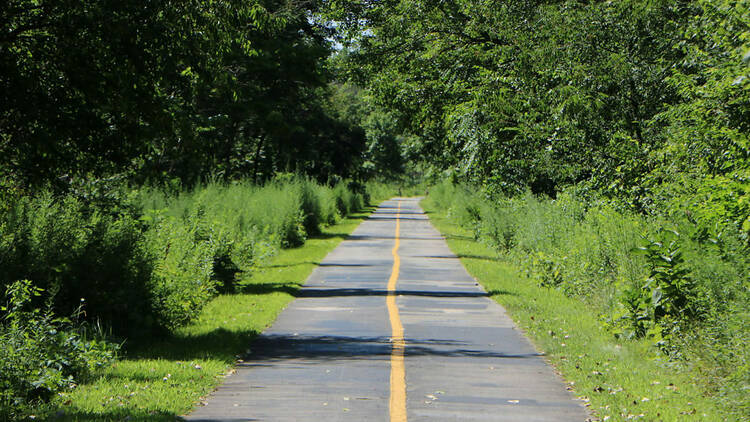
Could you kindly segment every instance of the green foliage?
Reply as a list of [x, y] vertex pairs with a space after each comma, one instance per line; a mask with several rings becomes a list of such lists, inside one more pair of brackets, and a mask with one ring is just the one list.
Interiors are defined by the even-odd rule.
[[97, 208], [73, 195], [55, 197], [48, 193], [43, 193], [36, 197], [23, 196], [9, 204], [0, 215], [0, 265], [3, 269], [0, 278], [0, 285], [7, 286], [16, 280], [25, 279], [35, 280], [41, 288], [55, 293], [54, 309], [63, 316], [76, 311], [82, 297], [86, 299], [86, 310], [92, 319], [100, 319], [119, 334], [154, 326], [153, 312], [149, 305], [151, 296], [149, 282], [153, 264], [144, 243], [142, 224], [134, 215], [109, 208]]
[[690, 297], [694, 287], [687, 268], [685, 267], [683, 255], [678, 245], [679, 232], [665, 232], [665, 240], [655, 241], [651, 240], [643, 247], [648, 263], [649, 275], [643, 288], [651, 290], [651, 301], [653, 308], [653, 320], [658, 323], [663, 319], [692, 318], [695, 314], [695, 309], [691, 305], [693, 301]]
[[213, 264], [222, 253], [221, 247], [224, 239], [213, 237], [214, 232], [200, 220], [202, 216], [196, 213], [189, 216], [186, 221], [156, 217], [146, 235], [146, 241], [155, 261], [155, 267], [152, 276], [152, 306], [158, 314], [160, 326], [173, 327], [183, 324], [196, 316], [202, 307], [217, 292], [217, 285], [212, 279], [214, 272]]
[[[562, 273], [564, 262], [556, 262], [555, 257], [546, 256], [543, 252], [537, 252], [536, 254], [530, 257], [529, 268], [527, 272], [529, 276], [537, 280], [537, 284], [541, 287], [549, 287], [554, 288], [561, 287], [564, 281]], [[560, 260], [564, 261], [565, 257]]]
[[93, 370], [108, 364], [114, 359], [117, 347], [101, 339], [100, 333], [93, 333], [82, 325], [73, 323], [68, 319], [54, 317], [51, 309], [34, 308], [32, 301], [41, 296], [43, 290], [35, 286], [29, 281], [18, 281], [7, 286], [6, 301], [0, 311], [0, 353], [3, 357], [0, 361], [0, 419], [19, 419], [26, 415], [32, 407], [49, 401], [59, 392], [70, 390], [89, 377]]
[[[747, 275], [750, 269], [742, 233], [727, 229], [717, 235], [687, 214], [675, 214], [672, 219], [656, 216], [647, 217], [617, 207], [618, 203], [593, 197], [582, 191], [564, 191], [554, 201], [529, 195], [489, 200], [480, 190], [444, 182], [430, 189], [430, 207], [446, 210], [452, 220], [474, 234], [475, 238], [493, 248], [501, 258], [515, 263], [535, 285], [560, 291], [569, 297], [578, 298], [603, 319], [603, 326], [620, 339], [647, 339], [654, 347], [651, 353], [663, 355], [677, 365], [700, 369], [700, 379], [706, 391], [721, 385], [721, 400], [737, 413], [748, 406], [741, 393], [748, 384], [747, 347], [742, 343], [750, 334], [746, 322], [750, 299]], [[675, 227], [680, 231], [666, 230], [662, 227]]]
[[[172, 186], [164, 191], [151, 188], [128, 191], [101, 181], [86, 182], [63, 197], [41, 192], [38, 197], [10, 194], [0, 213], [0, 261], [3, 287], [9, 287], [9, 302], [0, 314], [3, 318], [0, 330], [0, 403], [0, 418], [11, 418], [34, 409], [60, 392], [71, 389], [94, 369], [112, 359], [115, 348], [100, 339], [102, 330], [121, 338], [127, 336], [130, 344], [138, 344], [193, 322], [218, 293], [235, 293], [241, 280], [246, 280], [282, 248], [302, 245], [308, 236], [364, 208], [364, 193], [351, 191], [345, 180], [333, 187], [318, 184], [306, 178], [284, 173], [262, 187], [248, 182], [225, 183], [213, 182], [186, 191]], [[44, 304], [39, 289], [26, 282], [13, 281], [33, 276], [45, 282], [39, 284], [52, 294]], [[85, 326], [55, 316], [77, 312], [84, 303], [86, 307], [74, 316], [87, 322]], [[84, 327], [102, 327], [93, 339]]]
[[583, 185], [644, 213], [664, 213], [686, 203], [696, 216], [741, 228], [747, 237], [749, 204], [747, 199], [750, 116], [750, 62], [744, 59], [750, 49], [750, 6], [746, 0], [682, 2], [628, 0], [615, 2], [539, 1], [491, 2], [476, 0], [429, 1], [407, 0], [392, 2], [328, 1], [328, 17], [338, 22], [350, 50], [340, 54], [339, 64], [350, 78], [366, 86], [373, 101], [397, 119], [399, 126], [420, 137], [420, 154], [442, 169], [457, 172], [461, 179], [483, 186], [492, 194], [518, 195], [528, 191], [553, 197], [570, 185]]
[[273, 181], [261, 187], [243, 182], [230, 184], [212, 183], [172, 196], [156, 190], [143, 190], [139, 195], [141, 204], [147, 211], [145, 219], [148, 225], [146, 232], [147, 245], [156, 263], [152, 278], [153, 302], [162, 326], [173, 327], [183, 325], [197, 316], [203, 307], [218, 292], [233, 292], [239, 278], [247, 277], [260, 265], [284, 247], [302, 246], [308, 236], [319, 233], [321, 226], [327, 226], [362, 208], [361, 196], [348, 190], [343, 183], [331, 188], [317, 184], [308, 179], [289, 174], [281, 174]]
[[[357, 170], [357, 175], [364, 180], [378, 179], [392, 181], [404, 176], [407, 165], [406, 160], [411, 159], [416, 162], [422, 161], [417, 153], [411, 153], [407, 152], [409, 137], [402, 128], [398, 127], [397, 120], [394, 115], [375, 105], [373, 100], [364, 89], [348, 84], [331, 84], [333, 106], [338, 118], [354, 126], [361, 127], [366, 138], [366, 145], [362, 153], [362, 161]], [[342, 62], [344, 56], [341, 54], [333, 56], [330, 60], [334, 65]]]
[[345, 183], [339, 183], [333, 187], [333, 195], [337, 210], [340, 216], [345, 216], [363, 209], [365, 205], [365, 198], [361, 193], [357, 193], [350, 191]]
[[316, 235], [320, 233], [320, 225], [330, 218], [323, 215], [321, 200], [318, 196], [318, 192], [315, 188], [314, 183], [307, 180], [303, 180], [298, 183], [297, 188], [299, 190], [300, 204], [300, 208], [303, 214], [303, 220], [302, 225], [307, 235]]
[[241, 182], [230, 184], [212, 183], [190, 190], [166, 193], [156, 189], [144, 189], [128, 192], [94, 183], [61, 197], [42, 192], [38, 197], [21, 196], [8, 203], [0, 215], [0, 264], [4, 269], [1, 280], [3, 287], [18, 279], [37, 279], [40, 286], [55, 293], [54, 308], [58, 314], [71, 314], [78, 306], [82, 297], [87, 301], [86, 313], [90, 321], [98, 321], [119, 336], [147, 336], [155, 331], [175, 328], [195, 318], [207, 302], [219, 292], [233, 292], [239, 277], [247, 276], [281, 248], [302, 245], [309, 235], [318, 234], [321, 228], [364, 208], [364, 195], [349, 190], [345, 181], [332, 188], [317, 184], [306, 178], [288, 175], [262, 186]]
[[331, 76], [324, 63], [332, 48], [326, 37], [330, 30], [315, 18], [320, 2], [290, 3], [282, 0], [154, 1], [146, 5], [93, 0], [86, 3], [9, 0], [0, 10], [0, 178], [10, 178], [24, 187], [49, 187], [56, 191], [65, 189], [65, 178], [122, 174], [139, 183], [177, 177], [184, 183], [194, 184], [214, 174], [228, 181], [247, 177], [258, 183], [271, 179], [277, 171], [294, 171], [308, 174], [323, 182], [333, 176], [354, 177], [366, 142], [362, 129], [334, 117], [327, 84]]
[[[682, 336], [693, 351], [700, 351], [704, 356], [700, 360], [691, 358], [687, 365], [653, 358], [652, 340], [615, 338], [610, 331], [602, 329], [596, 306], [555, 289], [539, 287], [525, 278], [520, 268], [509, 260], [509, 255], [494, 256], [495, 250], [474, 240], [471, 231], [458, 226], [441, 210], [433, 207], [429, 198], [421, 204], [429, 214], [431, 221], [446, 238], [449, 246], [469, 272], [490, 294], [492, 299], [502, 304], [514, 321], [533, 341], [536, 348], [568, 383], [567, 389], [585, 401], [593, 419], [616, 421], [640, 420], [669, 421], [697, 420], [716, 421], [745, 421], [747, 413], [739, 406], [747, 406], [747, 372], [741, 375], [745, 361], [735, 357], [748, 349], [739, 342], [744, 338], [737, 335], [731, 343], [725, 338], [715, 339], [712, 332], [687, 330]], [[743, 315], [731, 311], [721, 317], [735, 330], [742, 326]], [[704, 360], [709, 355], [734, 359], [733, 365]], [[722, 370], [730, 372], [732, 376], [723, 378]], [[735, 333], [732, 329], [721, 329], [726, 333]], [[708, 345], [725, 344], [714, 349]]]

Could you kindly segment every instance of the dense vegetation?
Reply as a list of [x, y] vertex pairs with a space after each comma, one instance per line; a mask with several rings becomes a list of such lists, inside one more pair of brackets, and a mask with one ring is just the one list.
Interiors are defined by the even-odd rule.
[[672, 364], [692, 370], [706, 389], [740, 417], [748, 416], [748, 323], [750, 256], [750, 1], [633, 1], [595, 2], [561, 1], [404, 0], [394, 1], [331, 1], [326, 13], [339, 23], [341, 42], [347, 47], [335, 58], [339, 70], [368, 89], [371, 96], [397, 119], [399, 128], [418, 137], [417, 154], [431, 163], [435, 180], [450, 179], [431, 191], [431, 200], [509, 261], [524, 269], [534, 282], [587, 302], [613, 334], [622, 338], [651, 338], [655, 353], [668, 358]]
[[[748, 414], [748, 330], [750, 228], [750, 4], [749, 0], [637, 1], [342, 0], [293, 2], [279, 0], [150, 2], [11, 0], [0, 8], [0, 287], [6, 292], [0, 319], [0, 402], [6, 417], [75, 384], [118, 353], [113, 341], [172, 331], [192, 320], [216, 294], [234, 291], [238, 279], [249, 274], [281, 248], [303, 245], [306, 238], [366, 204], [365, 181], [382, 180], [418, 181], [423, 173], [437, 183], [432, 200], [539, 284], [588, 302], [614, 336], [653, 339], [654, 351], [682, 368], [692, 367], [736, 415]], [[377, 197], [391, 188], [369, 183]]]
[[331, 48], [326, 28], [309, 18], [317, 9], [316, 2], [294, 3], [283, 1], [224, 1], [150, 2], [146, 5], [99, 1], [85, 3], [12, 0], [0, 8], [0, 157], [0, 178], [22, 187], [49, 186], [60, 191], [74, 178], [122, 175], [136, 181], [175, 179], [191, 184], [212, 175], [228, 180], [245, 177], [260, 183], [279, 171], [303, 172], [325, 183], [331, 176], [354, 177], [367, 144], [364, 131], [337, 117], [330, 99], [330, 73], [324, 63]]
[[455, 171], [461, 179], [480, 185], [491, 195], [515, 195], [528, 190], [553, 197], [567, 186], [575, 185], [610, 198], [616, 198], [640, 213], [686, 213], [714, 232], [716, 224], [747, 233], [750, 228], [748, 195], [750, 98], [750, 7], [747, 1], [705, 1], [693, 2], [651, 1], [583, 2], [569, 1], [515, 1], [511, 2], [406, 0], [380, 2], [332, 2], [330, 13], [347, 31], [350, 49], [342, 53], [341, 68], [354, 79], [367, 86], [374, 97], [395, 115], [404, 129], [420, 137], [420, 154], [441, 168]]
[[589, 200], [573, 192], [563, 192], [554, 200], [525, 195], [501, 200], [490, 200], [473, 190], [445, 183], [432, 188], [429, 197], [431, 206], [446, 211], [453, 221], [469, 230], [475, 238], [495, 250], [501, 260], [512, 264], [534, 284], [540, 287], [559, 290], [568, 296], [585, 302], [590, 312], [600, 319], [600, 326], [621, 341], [642, 340], [651, 344], [653, 349], [643, 357], [663, 357], [677, 370], [691, 371], [705, 393], [737, 416], [746, 415], [750, 405], [746, 392], [750, 379], [750, 329], [747, 322], [750, 299], [747, 283], [750, 262], [738, 233], [725, 233], [721, 238], [705, 241], [696, 236], [696, 226], [686, 219], [670, 220], [662, 216], [649, 216], [617, 209], [616, 202], [601, 199]]
[[[4, 412], [22, 411], [24, 402], [46, 399], [84, 379], [88, 370], [110, 359], [117, 348], [104, 342], [103, 333], [111, 341], [118, 338], [133, 341], [182, 326], [197, 317], [205, 305], [220, 292], [235, 292], [237, 280], [248, 277], [281, 248], [302, 245], [308, 236], [364, 207], [365, 198], [342, 184], [332, 187], [317, 184], [305, 178], [281, 177], [261, 187], [248, 183], [212, 184], [170, 194], [155, 189], [131, 190], [119, 209], [92, 208], [89, 201], [70, 195], [54, 199], [49, 195], [18, 199], [0, 215], [0, 264], [4, 268], [0, 282], [9, 292], [0, 345], [6, 356], [0, 376], [0, 397]], [[76, 321], [56, 319], [55, 315], [75, 315]]]

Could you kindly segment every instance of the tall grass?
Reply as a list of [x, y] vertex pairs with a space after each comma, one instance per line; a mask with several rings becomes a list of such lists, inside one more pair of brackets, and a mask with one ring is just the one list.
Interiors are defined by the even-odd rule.
[[[366, 195], [353, 191], [345, 181], [331, 188], [301, 177], [284, 175], [260, 187], [244, 181], [226, 184], [212, 182], [186, 190], [148, 188], [128, 189], [122, 186], [105, 189], [99, 183], [90, 183], [90, 188], [60, 196], [44, 193], [34, 196], [12, 195], [0, 207], [0, 287], [12, 286], [17, 280], [30, 280], [48, 293], [32, 299], [23, 306], [40, 309], [47, 300], [58, 315], [69, 315], [83, 304], [83, 315], [118, 339], [143, 337], [176, 329], [195, 319], [207, 303], [219, 293], [233, 293], [240, 278], [244, 279], [282, 248], [299, 247], [312, 235], [319, 234], [321, 229], [363, 209]], [[17, 353], [15, 361], [3, 360], [5, 372], [35, 371], [15, 364], [26, 362], [56, 362], [56, 356], [27, 357]], [[12, 385], [0, 384], [0, 397], [23, 397], [26, 393], [15, 391]], [[18, 338], [2, 334], [0, 338], [0, 350], [9, 349]], [[7, 311], [0, 310], [0, 334], [6, 331]]]
[[[35, 197], [19, 197], [2, 208], [0, 214], [0, 291], [18, 280], [30, 280], [53, 296], [54, 309], [58, 315], [70, 315], [83, 304], [85, 312], [95, 319], [104, 321], [117, 332], [126, 332], [130, 327], [149, 328], [154, 320], [150, 306], [150, 276], [153, 269], [152, 260], [143, 240], [143, 225], [128, 207], [102, 209], [94, 207], [79, 197], [73, 195], [57, 198], [45, 192]], [[41, 307], [40, 299], [35, 299], [33, 305]]]
[[473, 232], [476, 239], [492, 247], [502, 259], [513, 263], [525, 273], [530, 282], [544, 288], [555, 289], [585, 302], [611, 334], [624, 340], [644, 337], [652, 340], [654, 354], [667, 358], [670, 364], [688, 368], [701, 376], [707, 391], [714, 393], [738, 414], [746, 413], [750, 407], [747, 392], [750, 387], [750, 328], [747, 311], [750, 307], [750, 261], [740, 233], [724, 230], [717, 236], [705, 236], [706, 229], [688, 218], [633, 214], [608, 201], [587, 199], [573, 192], [564, 192], [554, 200], [527, 195], [514, 198], [489, 199], [471, 188], [445, 183], [432, 188], [428, 199], [433, 207], [447, 211], [454, 221]]
[[211, 183], [172, 195], [153, 189], [144, 190], [138, 197], [149, 222], [147, 234], [151, 251], [155, 252], [158, 305], [168, 326], [181, 325], [193, 318], [217, 291], [232, 292], [239, 276], [246, 276], [281, 248], [301, 246], [309, 235], [319, 234], [321, 226], [333, 225], [342, 218], [364, 207], [362, 195], [349, 191], [344, 183], [331, 187], [317, 184], [305, 178], [288, 175], [261, 186], [240, 182], [229, 184]]
[[85, 190], [58, 197], [47, 193], [9, 198], [0, 209], [0, 286], [5, 287], [18, 280], [28, 279], [55, 295], [55, 308], [62, 314], [70, 314], [85, 299], [87, 314], [111, 328], [116, 334], [128, 336], [181, 325], [193, 318], [207, 301], [218, 292], [231, 292], [240, 273], [248, 273], [281, 248], [301, 246], [310, 235], [365, 207], [365, 195], [351, 190], [346, 182], [330, 187], [293, 175], [284, 175], [262, 187], [246, 182], [223, 184], [214, 182], [179, 191], [153, 188], [127, 189], [120, 186], [104, 192], [101, 185], [91, 184], [95, 197]]

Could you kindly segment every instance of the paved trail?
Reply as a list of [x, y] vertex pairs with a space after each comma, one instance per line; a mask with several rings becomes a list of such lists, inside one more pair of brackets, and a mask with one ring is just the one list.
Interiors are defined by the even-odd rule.
[[395, 198], [382, 204], [371, 218], [361, 224], [351, 236], [330, 253], [308, 279], [298, 298], [283, 312], [273, 326], [251, 345], [252, 355], [210, 398], [208, 404], [185, 418], [192, 421], [382, 421], [584, 421], [588, 416], [526, 339], [518, 331], [502, 307], [491, 300], [466, 271], [419, 207], [417, 199]]

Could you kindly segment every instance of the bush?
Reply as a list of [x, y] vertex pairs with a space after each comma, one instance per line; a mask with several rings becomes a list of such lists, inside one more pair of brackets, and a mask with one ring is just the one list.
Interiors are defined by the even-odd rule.
[[282, 247], [294, 247], [303, 244], [308, 235], [319, 233], [322, 225], [333, 224], [347, 213], [342, 214], [337, 204], [343, 203], [347, 212], [360, 206], [361, 197], [351, 193], [342, 185], [332, 188], [316, 184], [308, 179], [282, 173], [278, 178], [262, 187], [242, 182], [227, 185], [212, 183], [173, 195], [148, 188], [139, 193], [140, 205], [145, 209], [148, 228], [146, 235], [148, 248], [155, 262], [153, 278], [153, 305], [162, 326], [173, 327], [183, 324], [196, 316], [207, 302], [218, 292], [231, 292], [240, 277], [248, 275], [257, 266]]
[[196, 316], [208, 300], [217, 293], [217, 285], [212, 279], [214, 262], [217, 258], [217, 246], [222, 240], [212, 239], [210, 229], [207, 234], [200, 226], [200, 213], [190, 215], [185, 221], [156, 216], [146, 236], [147, 247], [155, 261], [155, 266], [151, 278], [152, 299], [151, 306], [157, 315], [159, 326], [171, 328], [185, 323]]
[[317, 195], [320, 200], [320, 205], [321, 221], [324, 226], [329, 226], [337, 223], [342, 217], [339, 213], [334, 190], [327, 186], [320, 185], [316, 185]]
[[[735, 219], [722, 226], [714, 219], [706, 226], [705, 221], [687, 213], [641, 215], [624, 210], [618, 203], [579, 195], [576, 191], [561, 192], [555, 200], [526, 195], [491, 199], [473, 189], [449, 183], [443, 183], [432, 188], [428, 199], [436, 208], [443, 209], [459, 224], [474, 231], [476, 238], [494, 248], [500, 256], [513, 262], [541, 287], [558, 289], [591, 305], [592, 311], [600, 314], [612, 333], [623, 338], [649, 337], [656, 347], [654, 353], [662, 353], [675, 362], [690, 360], [690, 364], [703, 369], [714, 385], [720, 385], [725, 397], [739, 397], [750, 379], [746, 340], [750, 335], [746, 322], [750, 299], [747, 278], [750, 268], [745, 235]], [[732, 406], [744, 409], [750, 407], [746, 399], [733, 402]]]
[[363, 195], [351, 192], [343, 182], [332, 188], [292, 175], [282, 175], [263, 187], [243, 182], [227, 184], [209, 183], [190, 190], [177, 190], [172, 186], [165, 192], [153, 188], [125, 191], [117, 183], [93, 182], [72, 186], [68, 194], [55, 196], [45, 192], [36, 197], [13, 194], [0, 210], [0, 282], [4, 287], [19, 279], [40, 280], [40, 287], [55, 293], [54, 311], [62, 315], [71, 314], [85, 297], [89, 321], [100, 321], [118, 336], [140, 336], [182, 325], [198, 315], [205, 304], [219, 292], [233, 293], [237, 282], [280, 248], [303, 245], [308, 235], [319, 233], [320, 227], [363, 208]]
[[307, 179], [299, 179], [293, 186], [297, 189], [300, 200], [300, 206], [303, 216], [302, 224], [305, 230], [308, 235], [315, 235], [320, 234], [320, 227], [324, 220], [321, 204], [321, 198], [315, 188], [315, 184]]
[[115, 357], [117, 347], [101, 339], [100, 335], [90, 338], [91, 332], [65, 318], [55, 318], [49, 307], [43, 310], [32, 306], [32, 299], [40, 297], [43, 290], [33, 286], [30, 281], [19, 281], [9, 285], [6, 294], [7, 302], [0, 313], [0, 374], [0, 420], [18, 419], [32, 407], [48, 401], [57, 393], [73, 388], [88, 377], [94, 369], [110, 363]]
[[344, 216], [350, 214], [352, 211], [352, 198], [353, 194], [349, 191], [348, 191], [343, 183], [340, 183], [334, 187], [334, 199], [338, 213], [339, 215]]
[[0, 276], [0, 284], [6, 286], [18, 279], [39, 280], [40, 287], [55, 293], [54, 308], [58, 314], [70, 314], [77, 309], [81, 298], [86, 298], [89, 317], [106, 322], [117, 334], [129, 334], [135, 330], [153, 325], [153, 314], [149, 305], [151, 294], [149, 283], [153, 265], [145, 246], [141, 224], [135, 215], [106, 212], [93, 208], [71, 195], [57, 197], [44, 193], [37, 197], [22, 197], [4, 209], [0, 217], [0, 265], [4, 270]]

